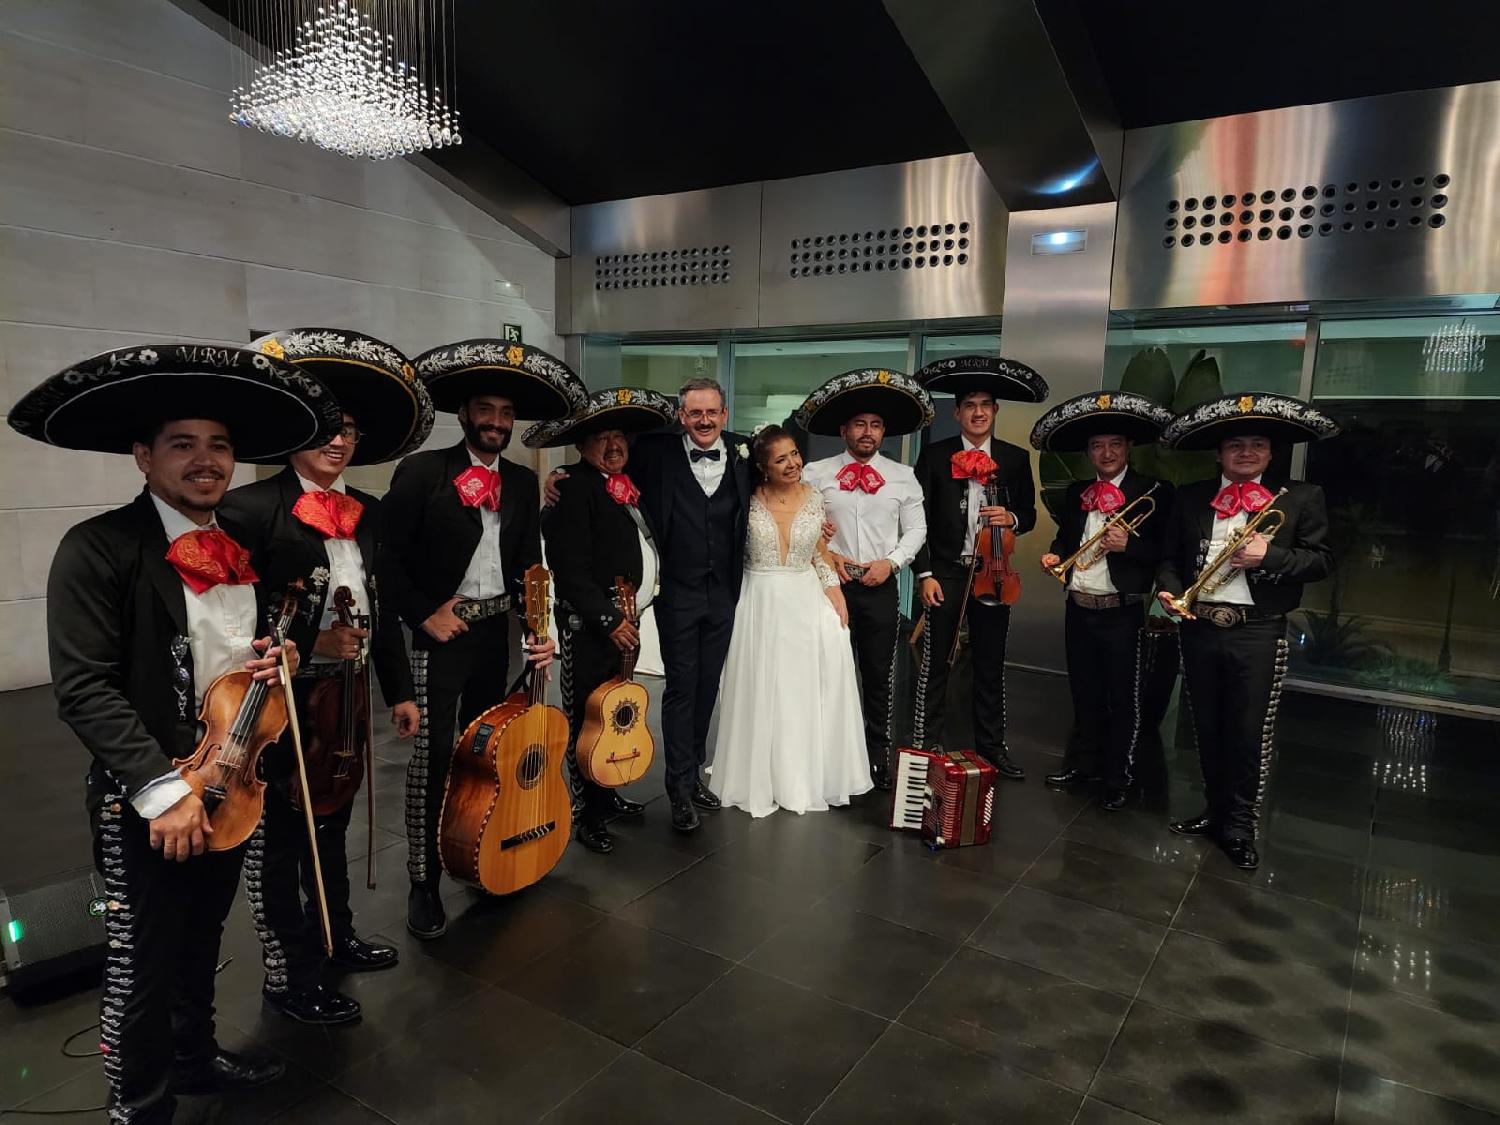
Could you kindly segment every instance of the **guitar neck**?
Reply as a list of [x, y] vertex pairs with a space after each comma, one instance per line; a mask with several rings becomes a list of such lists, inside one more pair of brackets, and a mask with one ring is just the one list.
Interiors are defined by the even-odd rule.
[[621, 662], [621, 680], [628, 682], [633, 680], [639, 652], [638, 648], [622, 653]]

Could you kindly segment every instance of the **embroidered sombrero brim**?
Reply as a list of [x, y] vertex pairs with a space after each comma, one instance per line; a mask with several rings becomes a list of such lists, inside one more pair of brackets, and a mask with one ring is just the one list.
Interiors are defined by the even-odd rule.
[[582, 381], [566, 364], [540, 349], [527, 345], [491, 339], [476, 339], [437, 347], [415, 358], [414, 365], [437, 409], [454, 414], [474, 395], [493, 395], [511, 400], [519, 418], [531, 420], [561, 419], [584, 405], [588, 395]]
[[853, 370], [830, 379], [815, 390], [793, 414], [792, 421], [813, 435], [838, 436], [841, 428], [850, 418], [863, 413], [876, 413], [884, 421], [886, 436], [897, 436], [916, 432], [931, 424], [935, 415], [930, 396], [917, 381], [901, 372], [880, 368]]
[[1027, 365], [1001, 357], [982, 355], [966, 355], [946, 358], [927, 364], [917, 372], [915, 377], [928, 392], [952, 394], [956, 399], [977, 392], [989, 393], [998, 400], [1038, 403], [1045, 401], [1051, 391], [1042, 376]]
[[629, 387], [615, 387], [592, 393], [583, 409], [565, 418], [537, 423], [522, 434], [522, 443], [529, 448], [552, 448], [573, 444], [593, 434], [608, 430], [618, 430], [630, 434], [657, 429], [673, 421], [676, 408], [672, 399], [649, 389]]
[[1137, 443], [1157, 442], [1162, 431], [1173, 419], [1171, 412], [1145, 397], [1127, 392], [1092, 392], [1068, 400], [1049, 410], [1039, 418], [1030, 435], [1030, 443], [1038, 450], [1061, 452], [1080, 452], [1085, 450], [1090, 439], [1101, 434], [1122, 435]]
[[331, 328], [293, 328], [271, 333], [251, 343], [250, 348], [296, 364], [324, 382], [335, 395], [341, 408], [353, 416], [362, 436], [349, 459], [349, 465], [369, 465], [394, 460], [419, 447], [429, 435], [434, 421], [434, 408], [429, 394], [409, 361], [395, 347], [361, 333]]
[[64, 448], [126, 454], [162, 421], [203, 417], [224, 423], [231, 436], [236, 461], [275, 464], [293, 452], [327, 443], [342, 425], [341, 411], [334, 395], [320, 380], [293, 364], [250, 349], [193, 344], [168, 343], [133, 346], [109, 351], [82, 361], [48, 379], [22, 397], [9, 412], [9, 424], [22, 435]]
[[1334, 420], [1304, 401], [1288, 396], [1265, 393], [1226, 396], [1201, 404], [1178, 417], [1164, 430], [1161, 441], [1172, 448], [1186, 450], [1215, 450], [1222, 441], [1235, 437], [1261, 436], [1278, 445], [1320, 440], [1338, 435], [1340, 428]]

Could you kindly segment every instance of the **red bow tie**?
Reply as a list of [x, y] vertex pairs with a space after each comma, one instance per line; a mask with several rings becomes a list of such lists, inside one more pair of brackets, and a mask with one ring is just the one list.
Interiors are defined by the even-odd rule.
[[1119, 509], [1125, 503], [1125, 497], [1121, 489], [1109, 481], [1097, 480], [1083, 490], [1081, 497], [1081, 507], [1084, 512], [1098, 511], [1106, 515]]
[[1211, 507], [1215, 510], [1217, 519], [1228, 519], [1244, 511], [1250, 513], [1258, 512], [1266, 507], [1274, 497], [1265, 487], [1253, 481], [1229, 483], [1218, 492], [1211, 503]]
[[500, 503], [501, 480], [498, 471], [481, 466], [472, 466], [453, 479], [463, 505], [470, 507], [484, 507], [491, 511], [498, 511]]
[[841, 490], [846, 491], [859, 490], [871, 495], [876, 494], [885, 483], [883, 476], [869, 464], [851, 463], [844, 466], [836, 476]]
[[184, 533], [173, 541], [165, 557], [194, 592], [200, 595], [220, 584], [241, 585], [257, 582], [258, 578], [251, 566], [249, 552], [219, 528], [213, 527]]
[[331, 491], [304, 492], [295, 503], [292, 512], [298, 520], [330, 539], [353, 539], [364, 507], [360, 502], [344, 493]]
[[616, 503], [628, 506], [634, 506], [640, 498], [640, 492], [629, 476], [621, 472], [607, 475], [606, 482], [606, 491]]
[[952, 479], [973, 479], [981, 483], [987, 483], [999, 466], [982, 450], [972, 449], [953, 454], [951, 461]]

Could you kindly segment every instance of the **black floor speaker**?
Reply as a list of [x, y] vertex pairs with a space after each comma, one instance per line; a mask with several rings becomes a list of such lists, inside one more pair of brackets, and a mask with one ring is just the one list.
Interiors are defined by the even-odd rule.
[[30, 889], [9, 891], [0, 887], [0, 946], [3, 950], [3, 966], [8, 991], [18, 999], [66, 980], [97, 983], [105, 960], [107, 939], [103, 917], [109, 905], [102, 877], [90, 869], [81, 869]]

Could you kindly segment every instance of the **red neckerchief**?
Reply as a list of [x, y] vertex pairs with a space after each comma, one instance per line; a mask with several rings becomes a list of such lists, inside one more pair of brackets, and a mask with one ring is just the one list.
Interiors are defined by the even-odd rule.
[[187, 532], [175, 539], [166, 554], [166, 559], [175, 568], [182, 579], [196, 594], [201, 595], [219, 584], [238, 585], [254, 583], [259, 579], [251, 566], [249, 552], [218, 527], [210, 527]]
[[295, 518], [329, 539], [353, 539], [364, 506], [357, 500], [342, 492], [328, 491], [304, 491], [294, 505], [292, 513]]
[[483, 507], [493, 512], [499, 510], [500, 503], [501, 481], [499, 471], [482, 466], [471, 466], [455, 477], [453, 482], [456, 487], [462, 503], [467, 507]]

